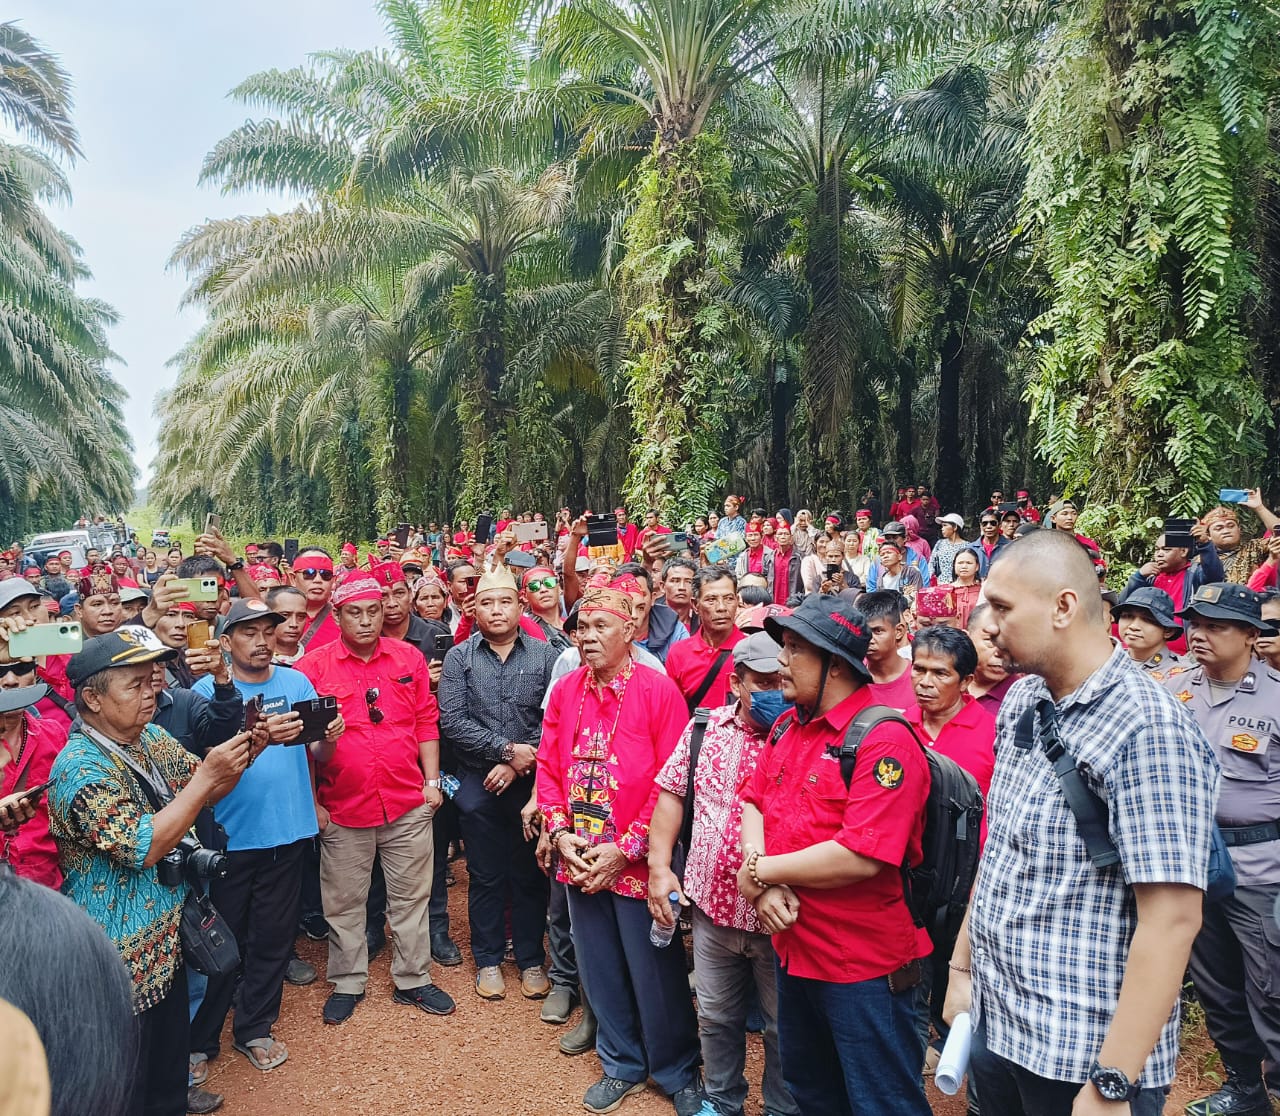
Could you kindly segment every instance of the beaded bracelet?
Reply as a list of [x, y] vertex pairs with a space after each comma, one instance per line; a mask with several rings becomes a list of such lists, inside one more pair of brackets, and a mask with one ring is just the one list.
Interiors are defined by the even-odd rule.
[[766, 883], [759, 878], [756, 868], [757, 862], [762, 854], [758, 851], [753, 851], [746, 861], [749, 875], [756, 886], [764, 890], [768, 889], [771, 885]]

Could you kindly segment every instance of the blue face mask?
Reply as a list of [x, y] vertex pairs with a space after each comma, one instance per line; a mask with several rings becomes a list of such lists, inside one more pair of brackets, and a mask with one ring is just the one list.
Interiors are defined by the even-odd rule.
[[782, 691], [778, 690], [753, 691], [750, 695], [749, 716], [752, 722], [764, 732], [770, 731], [780, 716], [792, 708], [795, 704], [784, 699]]

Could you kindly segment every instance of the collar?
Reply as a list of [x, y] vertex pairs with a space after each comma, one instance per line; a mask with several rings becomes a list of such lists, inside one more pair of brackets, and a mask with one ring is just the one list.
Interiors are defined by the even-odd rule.
[[[1125, 674], [1133, 665], [1126, 652], [1117, 640], [1113, 640], [1113, 650], [1111, 656], [1073, 691], [1055, 704], [1060, 714], [1067, 711], [1072, 705], [1087, 705], [1099, 699], [1122, 681]], [[1037, 702], [1044, 697], [1053, 698], [1043, 677], [1035, 675], [1033, 685]]]
[[636, 664], [634, 656], [629, 655], [628, 659], [621, 670], [607, 683], [602, 686], [596, 683], [593, 672], [589, 666], [586, 675], [586, 687], [600, 697], [608, 690], [620, 697], [625, 690], [626, 686], [633, 674]]
[[[341, 659], [356, 659], [361, 662], [366, 662], [353, 652], [340, 635], [338, 640], [334, 641], [338, 647], [337, 656]], [[370, 663], [381, 657], [384, 653], [384, 646], [389, 642], [383, 637], [379, 636], [373, 653], [368, 661]]]
[[170, 690], [166, 687], [159, 692], [156, 696], [156, 712], [158, 712], [163, 708], [173, 707], [174, 699]]

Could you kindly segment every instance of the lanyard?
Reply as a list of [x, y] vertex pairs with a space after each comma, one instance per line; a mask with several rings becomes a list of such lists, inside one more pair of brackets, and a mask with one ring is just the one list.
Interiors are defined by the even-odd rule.
[[145, 786], [149, 786], [163, 805], [172, 801], [173, 795], [167, 780], [157, 766], [145, 744], [140, 745], [146, 756], [150, 771], [146, 771], [115, 742], [80, 720], [72, 727], [72, 731], [79, 731], [88, 737], [100, 748], [118, 762], [125, 765], [142, 780]]

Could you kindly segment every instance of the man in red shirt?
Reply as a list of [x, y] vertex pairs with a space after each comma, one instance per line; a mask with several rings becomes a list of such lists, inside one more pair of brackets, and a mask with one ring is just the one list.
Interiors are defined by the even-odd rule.
[[800, 573], [802, 561], [794, 548], [794, 536], [791, 528], [785, 521], [778, 525], [775, 535], [773, 590], [774, 603], [785, 605], [790, 597], [803, 595], [803, 587]]
[[331, 595], [340, 635], [337, 640], [309, 651], [296, 664], [322, 696], [335, 695], [346, 727], [333, 759], [316, 771], [316, 792], [321, 848], [320, 878], [325, 917], [330, 925], [327, 977], [335, 986], [323, 1009], [324, 1022], [338, 1024], [349, 1018], [364, 995], [368, 976], [366, 902], [375, 853], [380, 855], [388, 892], [388, 913], [395, 945], [391, 970], [396, 989], [392, 1000], [440, 1015], [454, 1012], [454, 1000], [432, 983], [428, 905], [432, 882], [433, 843], [432, 816], [441, 805], [437, 705], [430, 688], [427, 664], [418, 649], [402, 641], [382, 637], [383, 605], [381, 587], [369, 574], [359, 570], [349, 572]]
[[736, 578], [722, 567], [708, 566], [698, 572], [694, 586], [695, 607], [700, 620], [696, 635], [671, 646], [665, 665], [668, 675], [684, 695], [689, 713], [699, 706], [717, 707], [726, 704], [730, 697], [729, 678], [732, 672], [731, 650], [744, 634], [733, 625], [738, 606]]
[[1008, 691], [1022, 675], [1009, 672], [998, 650], [983, 629], [991, 607], [984, 602], [975, 607], [969, 617], [966, 630], [975, 647], [977, 654], [977, 663], [974, 678], [970, 685], [969, 692], [982, 707], [995, 717]]
[[302, 651], [323, 646], [339, 639], [339, 630], [332, 614], [331, 599], [334, 593], [335, 573], [332, 557], [320, 547], [309, 547], [299, 552], [291, 568], [293, 585], [306, 596], [308, 621], [299, 645]]
[[927, 933], [916, 925], [903, 895], [902, 864], [920, 862], [929, 773], [926, 757], [908, 729], [890, 721], [877, 726], [862, 740], [848, 787], [829, 748], [839, 749], [854, 718], [874, 702], [864, 661], [871, 637], [865, 616], [836, 596], [814, 594], [790, 615], [768, 618], [765, 629], [784, 646], [779, 658], [783, 696], [797, 706], [779, 720], [746, 792], [742, 822], [743, 862], [737, 878], [742, 895], [753, 903], [778, 955], [778, 1024], [784, 1080], [805, 1116], [825, 1116], [861, 1111], [908, 1116], [930, 1116], [920, 1076], [921, 1048], [916, 1032], [915, 990], [931, 948]]
[[866, 660], [870, 676], [870, 688], [874, 702], [902, 712], [915, 702], [915, 695], [911, 683], [911, 664], [909, 655], [901, 653], [909, 647], [907, 627], [903, 612], [903, 598], [897, 590], [890, 589], [864, 594], [857, 603], [868, 625], [869, 643]]
[[624, 561], [630, 562], [635, 551], [640, 542], [640, 532], [637, 526], [629, 522], [628, 514], [625, 508], [617, 507], [614, 512], [617, 528], [619, 544], [623, 547], [624, 555]]
[[650, 1076], [672, 1100], [678, 1116], [694, 1116], [702, 1107], [698, 1039], [682, 949], [656, 949], [648, 940], [651, 919], [647, 907], [649, 825], [659, 792], [655, 778], [679, 741], [687, 719], [680, 693], [667, 677], [634, 661], [631, 650], [634, 627], [632, 596], [600, 579], [588, 586], [579, 607], [577, 635], [584, 664], [553, 685], [545, 714], [537, 765], [537, 802], [552, 845], [559, 856], [558, 880], [566, 884], [574, 945], [584, 990], [598, 1020], [597, 1047], [604, 1076], [587, 1090], [582, 1103], [588, 1112], [611, 1113], [630, 1094], [643, 1090]]

